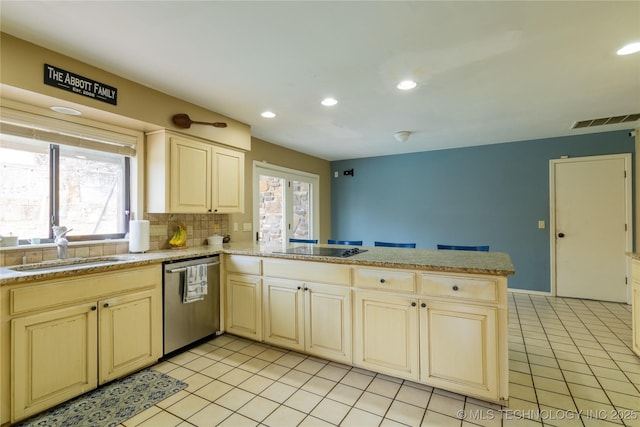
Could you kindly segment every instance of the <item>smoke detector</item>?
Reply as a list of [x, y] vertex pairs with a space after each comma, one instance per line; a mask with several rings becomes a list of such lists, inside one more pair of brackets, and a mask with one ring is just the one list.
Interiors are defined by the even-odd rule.
[[395, 139], [399, 142], [406, 142], [409, 138], [411, 134], [411, 132], [409, 131], [398, 131], [394, 133], [394, 135]]

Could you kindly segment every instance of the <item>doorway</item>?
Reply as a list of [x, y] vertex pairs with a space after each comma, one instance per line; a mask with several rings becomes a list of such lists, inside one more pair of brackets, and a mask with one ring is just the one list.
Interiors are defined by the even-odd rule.
[[631, 154], [627, 154], [558, 159], [550, 161], [551, 251], [551, 267], [552, 293], [558, 296], [620, 302], [628, 302], [630, 297], [627, 253], [632, 250]]
[[319, 179], [317, 175], [260, 162], [254, 162], [253, 176], [254, 186], [254, 230], [257, 230], [256, 237], [257, 241], [268, 244], [282, 244], [288, 242], [288, 238], [309, 239], [316, 239], [319, 234], [319, 191], [318, 186]]

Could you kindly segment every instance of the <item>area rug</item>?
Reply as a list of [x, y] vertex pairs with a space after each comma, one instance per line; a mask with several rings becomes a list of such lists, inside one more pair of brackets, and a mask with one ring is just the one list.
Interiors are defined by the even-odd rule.
[[150, 369], [146, 369], [121, 379], [113, 382], [59, 405], [16, 425], [21, 427], [34, 426], [60, 427], [64, 426], [85, 427], [98, 427], [116, 426], [121, 423], [168, 397], [187, 387], [187, 384], [162, 373]]

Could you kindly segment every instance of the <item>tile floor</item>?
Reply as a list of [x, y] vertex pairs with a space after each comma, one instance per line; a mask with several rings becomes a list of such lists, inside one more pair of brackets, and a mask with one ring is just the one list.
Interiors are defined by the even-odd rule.
[[307, 356], [228, 335], [221, 336], [159, 364], [154, 368], [188, 383], [189, 387], [126, 422], [124, 426], [328, 426], [556, 426], [640, 426], [640, 359], [631, 352], [631, 306], [621, 304], [510, 293], [509, 351], [510, 367], [510, 402], [507, 408], [411, 382]]

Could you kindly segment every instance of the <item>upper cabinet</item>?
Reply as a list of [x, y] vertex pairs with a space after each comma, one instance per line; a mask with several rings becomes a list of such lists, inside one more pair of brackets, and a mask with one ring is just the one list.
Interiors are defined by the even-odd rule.
[[146, 177], [147, 211], [153, 213], [235, 213], [244, 211], [244, 153], [215, 145], [206, 141], [165, 130], [147, 134], [146, 147]]

